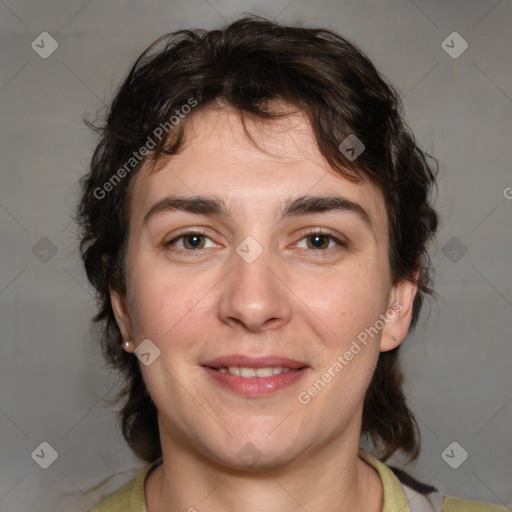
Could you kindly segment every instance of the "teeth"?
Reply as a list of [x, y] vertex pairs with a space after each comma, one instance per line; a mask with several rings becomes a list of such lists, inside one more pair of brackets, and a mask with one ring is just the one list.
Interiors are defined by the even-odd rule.
[[[238, 375], [242, 377], [256, 377], [256, 370], [252, 368], [247, 368], [241, 367], [243, 368], [236, 368], [237, 372], [236, 375]], [[229, 368], [229, 371], [231, 371], [231, 368]]]
[[246, 378], [252, 378], [256, 377], [260, 378], [264, 377], [268, 377], [282, 373], [290, 372], [290, 368], [286, 367], [282, 367], [278, 366], [278, 367], [251, 368], [245, 367], [231, 367], [227, 368], [223, 367], [217, 368], [221, 373], [225, 373], [227, 371], [234, 375]]
[[260, 368], [256, 369], [256, 373], [255, 371], [257, 377], [269, 377], [273, 375], [273, 368], [269, 367], [265, 367], [267, 368]]

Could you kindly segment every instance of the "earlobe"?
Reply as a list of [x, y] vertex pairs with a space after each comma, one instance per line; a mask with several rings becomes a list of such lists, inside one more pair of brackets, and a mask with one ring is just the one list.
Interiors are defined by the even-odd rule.
[[123, 339], [128, 340], [132, 339], [132, 330], [131, 319], [127, 303], [126, 296], [115, 290], [109, 287], [112, 308], [117, 324], [121, 332]]
[[409, 280], [403, 279], [394, 286], [390, 295], [390, 305], [386, 314], [387, 321], [382, 332], [381, 341], [381, 351], [387, 351], [396, 348], [405, 338], [409, 329], [412, 317], [414, 301], [417, 291], [417, 285]]

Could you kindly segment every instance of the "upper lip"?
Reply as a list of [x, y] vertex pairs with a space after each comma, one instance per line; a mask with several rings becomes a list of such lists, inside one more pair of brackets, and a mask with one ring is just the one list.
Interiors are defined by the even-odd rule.
[[287, 367], [292, 369], [296, 369], [304, 367], [309, 365], [302, 362], [289, 358], [277, 356], [250, 357], [241, 355], [227, 355], [203, 362], [201, 366], [213, 367], [211, 368], [230, 367], [242, 367], [253, 368], [276, 367]]

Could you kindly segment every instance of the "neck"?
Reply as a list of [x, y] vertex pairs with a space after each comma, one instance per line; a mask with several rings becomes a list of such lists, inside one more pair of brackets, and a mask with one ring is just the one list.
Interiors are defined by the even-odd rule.
[[[376, 470], [358, 457], [357, 445], [351, 444], [350, 449], [330, 443], [323, 448], [306, 454], [283, 466], [249, 473], [230, 469], [199, 457], [182, 446], [166, 446], [163, 464], [153, 471], [146, 481], [146, 506], [148, 512], [194, 511], [201, 512], [230, 512], [242, 509], [246, 512], [294, 512], [298, 510], [344, 512], [363, 510], [367, 512], [378, 512], [382, 511], [383, 495], [382, 483]], [[173, 456], [165, 457], [166, 453]]]

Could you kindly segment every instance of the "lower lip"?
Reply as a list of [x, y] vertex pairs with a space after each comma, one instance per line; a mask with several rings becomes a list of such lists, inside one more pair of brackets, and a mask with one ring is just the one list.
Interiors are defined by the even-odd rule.
[[223, 386], [236, 394], [246, 397], [260, 397], [269, 396], [275, 394], [279, 391], [293, 384], [304, 377], [308, 368], [304, 368], [283, 373], [267, 377], [251, 377], [247, 378], [234, 375], [228, 371], [224, 372], [208, 367], [203, 367], [208, 373], [214, 379]]

